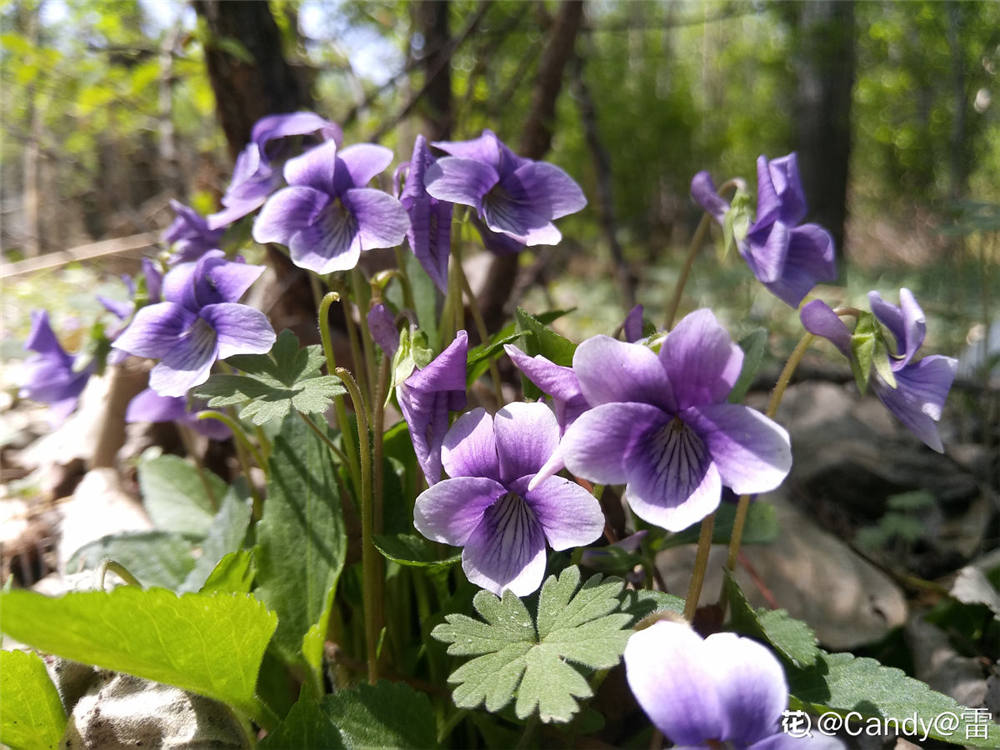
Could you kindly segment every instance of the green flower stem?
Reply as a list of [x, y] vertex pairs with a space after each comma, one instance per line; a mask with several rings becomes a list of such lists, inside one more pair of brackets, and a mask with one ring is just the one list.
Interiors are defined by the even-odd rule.
[[[702, 216], [691, 241], [681, 274], [675, 287], [673, 296], [669, 305], [665, 323], [664, 330], [669, 331], [673, 326], [685, 286], [689, 277], [695, 258], [700, 251], [708, 234], [710, 226], [714, 220], [712, 216], [705, 211]], [[741, 178], [733, 178], [722, 184], [717, 191], [720, 195], [729, 188], [737, 190], [745, 186]]]
[[715, 513], [713, 512], [702, 521], [695, 563], [685, 603], [684, 616], [689, 622], [693, 621], [706, 574], [714, 528]]
[[407, 265], [405, 252], [402, 246], [394, 247], [399, 277], [401, 282], [404, 302], [405, 307], [416, 312], [416, 306], [411, 283], [406, 270]]
[[[813, 334], [806, 332], [796, 346], [785, 365], [771, 394], [769, 402], [765, 413], [768, 418], [774, 418], [784, 393], [794, 372], [814, 338]], [[751, 495], [742, 495], [739, 499], [730, 542], [727, 563], [727, 569], [734, 570], [750, 503]]]
[[361, 470], [361, 492], [359, 497], [361, 510], [363, 591], [367, 669], [369, 685], [378, 682], [378, 660], [376, 650], [381, 624], [381, 583], [378, 573], [378, 554], [373, 542], [373, 521], [371, 439], [367, 412], [360, 387], [350, 372], [339, 366], [334, 373], [342, 380], [352, 399], [358, 424]]
[[665, 320], [664, 329], [668, 331], [672, 328], [680, 303], [683, 291], [685, 287], [696, 257], [704, 243], [709, 231], [713, 218], [710, 214], [704, 213], [701, 218], [691, 241], [686, 259], [675, 287], [673, 296], [669, 305]]
[[[255, 464], [267, 473], [267, 466], [260, 454], [253, 445], [245, 431], [237, 420], [226, 414], [218, 411], [210, 410], [204, 410], [197, 414], [197, 419], [215, 419], [226, 425], [232, 432], [238, 445], [247, 451], [252, 457]], [[244, 466], [244, 471], [248, 473], [249, 466]]]
[[374, 507], [373, 522], [373, 529], [375, 534], [382, 533], [383, 517], [383, 457], [384, 435], [385, 407], [391, 363], [389, 358], [384, 355], [380, 357], [374, 402], [374, 415], [373, 436], [374, 450], [373, 503]]
[[[459, 243], [454, 245], [453, 253], [460, 284], [468, 301], [470, 309], [481, 343], [486, 344], [489, 340], [489, 334], [477, 298], [465, 273], [462, 261], [461, 244]], [[504, 402], [502, 387], [499, 371], [494, 360], [490, 358], [489, 369], [498, 406], [502, 406]], [[460, 302], [459, 309], [463, 307]]]
[[362, 347], [357, 325], [354, 319], [352, 307], [347, 300], [346, 289], [342, 289], [341, 302], [344, 306], [344, 312], [345, 326], [349, 340], [354, 369], [354, 375], [359, 386], [363, 405], [366, 413], [370, 414], [368, 403], [369, 388], [368, 383], [368, 370]]
[[[350, 436], [350, 424], [342, 395], [336, 395], [333, 400], [337, 423], [341, 432], [345, 464], [351, 477], [355, 492], [355, 496], [360, 496], [361, 490], [361, 477], [358, 458], [353, 441]], [[323, 298], [319, 306], [318, 316], [321, 339], [326, 359], [328, 374], [334, 374], [337, 369], [337, 365], [333, 348], [329, 324], [329, 307], [341, 298], [337, 292], [329, 292]]]
[[369, 398], [374, 402], [376, 396], [375, 392], [377, 373], [376, 355], [373, 340], [367, 324], [367, 314], [371, 297], [371, 288], [358, 267], [351, 271], [352, 294], [355, 300], [359, 315], [360, 336], [363, 354], [365, 358], [365, 373], [367, 377], [367, 382], [370, 388]]
[[105, 587], [105, 580], [108, 572], [115, 573], [125, 581], [127, 585], [143, 588], [141, 582], [122, 565], [120, 563], [107, 559], [102, 562], [97, 571], [99, 585], [98, 586], [99, 590], [103, 591]]

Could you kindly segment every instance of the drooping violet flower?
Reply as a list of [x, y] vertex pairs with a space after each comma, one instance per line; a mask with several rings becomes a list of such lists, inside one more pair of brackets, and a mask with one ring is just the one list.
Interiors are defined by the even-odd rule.
[[677, 747], [728, 747], [758, 750], [783, 750], [784, 746], [807, 747], [811, 750], [831, 750], [843, 747], [839, 740], [819, 734], [811, 738], [797, 738], [781, 731], [780, 719], [788, 703], [788, 687], [781, 664], [769, 650], [755, 641], [729, 633], [716, 633], [703, 639], [686, 624], [659, 620], [649, 627], [636, 632], [629, 638], [624, 654], [627, 681], [634, 696], [654, 725]]
[[424, 137], [419, 134], [415, 141], [411, 158], [406, 170], [405, 184], [399, 199], [409, 216], [410, 227], [407, 233], [407, 239], [412, 252], [437, 287], [444, 293], [447, 288], [448, 265], [451, 243], [451, 228], [453, 204], [431, 196], [425, 187], [425, 173], [434, 161]]
[[258, 310], [236, 302], [263, 271], [264, 267], [225, 261], [222, 251], [209, 251], [196, 263], [180, 264], [167, 273], [163, 281], [163, 302], [145, 306], [138, 311], [129, 327], [113, 342], [113, 347], [141, 357], [162, 359], [150, 372], [150, 387], [162, 396], [183, 396], [188, 389], [205, 381], [214, 362], [238, 354], [260, 354], [269, 352], [276, 337], [265, 315]]
[[19, 396], [50, 405], [52, 423], [58, 423], [65, 419], [76, 407], [80, 395], [94, 369], [93, 364], [78, 371], [74, 370], [75, 358], [64, 351], [52, 329], [47, 310], [36, 310], [31, 313], [32, 327], [23, 349], [35, 352], [25, 360]]
[[372, 306], [367, 313], [367, 325], [372, 338], [390, 360], [394, 357], [395, 353], [398, 348], [400, 336], [396, 326], [395, 317], [386, 305], [380, 302]]
[[[435, 142], [431, 144], [451, 155], [439, 159], [426, 169], [425, 182], [428, 193], [439, 200], [471, 206], [482, 224], [484, 243], [493, 252], [518, 252], [526, 246], [558, 244], [562, 235], [552, 222], [561, 217], [581, 210], [586, 204], [586, 199], [577, 183], [558, 167], [517, 156], [487, 128], [478, 139], [458, 142]], [[502, 237], [488, 237], [491, 233]]]
[[151, 388], [147, 388], [133, 398], [126, 409], [125, 423], [146, 422], [152, 423], [171, 422], [178, 422], [204, 435], [210, 439], [219, 441], [228, 439], [232, 433], [228, 427], [215, 419], [203, 420], [197, 418], [196, 413], [204, 402], [196, 401], [196, 408], [189, 410], [187, 397], [167, 397], [159, 395]]
[[175, 219], [162, 235], [163, 240], [173, 246], [174, 250], [167, 261], [172, 265], [196, 260], [207, 251], [218, 248], [224, 232], [222, 228], [210, 228], [206, 219], [191, 208], [175, 200], [171, 200], [170, 204], [176, 215]]
[[622, 342], [603, 335], [584, 341], [574, 353], [573, 368], [586, 401], [594, 407], [579, 416], [567, 430], [559, 447], [566, 467], [576, 475], [601, 484], [626, 484], [625, 498], [635, 513], [648, 522], [674, 532], [698, 522], [718, 507], [723, 484], [741, 495], [774, 490], [784, 479], [792, 465], [788, 432], [765, 416], [745, 406], [727, 403], [727, 398], [741, 371], [743, 354], [708, 309], [691, 312], [667, 336], [658, 355], [643, 345]]
[[[763, 155], [757, 159], [758, 199], [756, 219], [743, 239], [738, 238], [737, 247], [757, 279], [776, 296], [795, 309], [818, 282], [835, 280], [836, 276], [835, 251], [832, 236], [817, 224], [799, 224], [808, 212], [798, 170], [796, 153], [770, 161]], [[713, 181], [707, 172], [700, 172], [692, 179], [691, 192], [696, 201], [722, 225], [730, 205], [717, 194]]]
[[448, 427], [449, 412], [463, 410], [467, 404], [466, 385], [466, 367], [468, 352], [468, 339], [466, 331], [460, 329], [452, 343], [424, 368], [415, 370], [397, 389], [398, 404], [407, 423], [418, 462], [430, 487], [440, 480], [442, 465], [441, 450]]
[[[957, 370], [957, 359], [940, 355], [928, 355], [917, 361], [912, 361], [923, 342], [926, 332], [926, 319], [910, 290], [901, 288], [899, 307], [884, 301], [876, 291], [869, 292], [869, 303], [876, 319], [887, 329], [894, 341], [882, 338], [889, 351], [889, 363], [895, 383], [893, 388], [873, 366], [869, 381], [874, 392], [890, 412], [929, 447], [938, 452], [944, 451], [937, 425]], [[803, 307], [799, 315], [807, 331], [830, 340], [849, 360], [853, 360], [851, 332], [831, 308], [820, 300], [814, 300]]]
[[280, 138], [317, 133], [325, 140], [341, 144], [342, 132], [339, 126], [311, 112], [298, 112], [287, 114], [271, 115], [260, 119], [254, 126], [251, 135], [251, 141], [237, 157], [231, 182], [222, 199], [223, 209], [208, 217], [208, 224], [213, 229], [226, 226], [259, 208], [281, 184], [281, 172], [275, 163], [282, 156]]
[[392, 247], [402, 242], [409, 227], [407, 213], [398, 200], [382, 191], [365, 187], [372, 178], [384, 170], [392, 160], [392, 152], [385, 147], [369, 144], [357, 144], [338, 152], [336, 142], [330, 141], [286, 162], [284, 170], [285, 179], [291, 186], [280, 190], [267, 201], [254, 223], [253, 236], [258, 243], [277, 242], [288, 246], [292, 260], [296, 265], [322, 274], [355, 268], [363, 250]]
[[585, 545], [600, 537], [605, 523], [598, 501], [579, 485], [559, 477], [549, 477], [530, 490], [527, 485], [559, 441], [559, 428], [551, 411], [543, 404], [512, 403], [492, 417], [480, 407], [460, 417], [446, 435], [442, 452], [443, 465], [449, 477], [426, 490], [417, 498], [414, 509], [414, 526], [428, 539], [463, 547], [462, 567], [471, 582], [499, 595], [506, 589], [522, 598], [539, 588], [546, 568], [546, 541], [555, 551]]
[[634, 343], [643, 337], [643, 320], [644, 308], [642, 304], [636, 304], [629, 312], [626, 317], [623, 324], [623, 330], [626, 342]]

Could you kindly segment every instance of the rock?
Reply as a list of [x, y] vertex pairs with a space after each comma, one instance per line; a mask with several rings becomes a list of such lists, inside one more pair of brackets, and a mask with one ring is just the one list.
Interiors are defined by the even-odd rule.
[[226, 707], [218, 702], [171, 687], [123, 674], [100, 672], [97, 680], [73, 708], [61, 747], [68, 749], [100, 748], [107, 750], [141, 747], [164, 748], [240, 748], [245, 746], [239, 726]]
[[974, 708], [983, 707], [987, 693], [986, 676], [978, 659], [959, 655], [951, 646], [945, 632], [924, 620], [922, 616], [913, 616], [903, 632], [913, 658], [914, 677], [927, 683], [932, 689], [950, 696], [964, 706]]
[[[779, 493], [772, 493], [762, 498], [775, 505], [782, 534], [772, 544], [745, 546], [743, 552], [777, 605], [812, 626], [823, 645], [832, 650], [845, 650], [878, 640], [906, 621], [907, 607], [902, 591], [889, 577], [855, 553], [848, 545], [820, 528]], [[683, 596], [686, 592], [696, 550], [693, 545], [662, 551], [656, 561], [670, 592]], [[714, 546], [711, 553], [709, 567], [699, 604], [713, 603], [719, 595], [726, 556], [725, 546]], [[736, 579], [754, 607], [768, 607], [767, 599], [746, 569], [738, 565]]]
[[107, 535], [128, 531], [143, 531], [152, 529], [152, 523], [141, 505], [121, 489], [119, 477], [114, 469], [105, 468], [92, 470], [86, 474], [70, 498], [59, 504], [61, 537], [58, 543], [57, 554], [60, 571], [66, 572], [66, 564], [74, 552], [84, 545]]

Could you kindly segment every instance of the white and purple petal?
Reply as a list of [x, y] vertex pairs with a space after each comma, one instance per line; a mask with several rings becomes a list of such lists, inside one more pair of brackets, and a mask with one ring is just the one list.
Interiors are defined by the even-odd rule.
[[937, 428], [945, 401], [954, 379], [957, 367], [957, 359], [938, 355], [931, 355], [894, 373], [896, 378], [896, 388], [891, 388], [876, 374], [872, 380], [873, 391], [888, 409], [909, 429], [929, 447], [938, 452], [943, 452], [943, 446]]
[[600, 334], [582, 342], [575, 351], [573, 359], [573, 369], [577, 376], [583, 394], [589, 404], [594, 405], [616, 402], [638, 402], [652, 404], [666, 410], [675, 410], [677, 404], [668, 375], [656, 354], [645, 346], [619, 341]]
[[357, 226], [358, 240], [362, 251], [378, 248], [393, 247], [402, 243], [410, 227], [410, 221], [405, 209], [397, 199], [382, 191], [368, 188], [349, 189], [341, 196], [345, 209], [353, 214]]
[[294, 186], [280, 190], [269, 199], [255, 221], [252, 232], [255, 241], [262, 244], [273, 242], [288, 245], [295, 235], [313, 224], [330, 203], [329, 195], [308, 186]]
[[453, 156], [479, 161], [492, 167], [499, 172], [502, 160], [501, 151], [501, 143], [493, 131], [485, 128], [479, 138], [465, 141], [435, 141], [431, 145]]
[[884, 301], [877, 291], [871, 291], [868, 295], [870, 306], [877, 319], [889, 329], [896, 341], [896, 356], [891, 363], [894, 370], [898, 370], [908, 365], [922, 344], [926, 334], [926, 320], [922, 310], [911, 292], [903, 287], [900, 291], [900, 306], [898, 307]]
[[797, 156], [794, 152], [785, 156], [777, 158], [768, 162], [764, 156], [758, 158], [758, 177], [760, 181], [762, 161], [767, 169], [770, 183], [780, 203], [779, 214], [779, 220], [789, 224], [797, 224], [804, 218], [807, 212], [806, 202], [797, 164]]
[[506, 589], [519, 597], [527, 596], [541, 585], [546, 565], [545, 536], [541, 525], [528, 503], [515, 493], [508, 492], [484, 512], [482, 520], [466, 541], [462, 557], [463, 569], [471, 582], [499, 595]]
[[527, 482], [522, 479], [510, 485], [512, 490], [521, 495], [532, 509], [541, 526], [550, 547], [557, 551], [590, 544], [600, 537], [605, 527], [605, 518], [598, 501], [592, 494], [576, 483], [561, 477], [553, 477], [546, 479], [529, 491]]
[[197, 318], [188, 330], [163, 357], [150, 373], [150, 387], [162, 396], [182, 396], [192, 387], [207, 381], [212, 366], [218, 357], [218, 338], [215, 331], [207, 321]]
[[643, 520], [671, 531], [681, 531], [703, 519], [717, 508], [721, 498], [721, 478], [705, 443], [697, 433], [677, 418], [644, 434], [624, 458], [627, 482], [624, 498], [635, 513]]
[[676, 408], [683, 409], [690, 406], [724, 402], [742, 371], [743, 353], [708, 308], [692, 312], [684, 317], [668, 335], [661, 348], [659, 358], [668, 376], [676, 402]]
[[794, 228], [790, 234], [788, 250], [784, 266], [779, 277], [774, 282], [764, 282], [766, 287], [776, 296], [791, 307], [797, 308], [817, 283], [836, 280], [835, 252], [832, 235], [816, 224], [806, 224]]
[[440, 391], [458, 391], [465, 392], [466, 372], [466, 365], [468, 353], [468, 337], [466, 331], [461, 330], [456, 333], [454, 340], [430, 363], [426, 367], [413, 372], [406, 381], [408, 387], [416, 389]]
[[582, 393], [578, 378], [572, 368], [557, 365], [541, 355], [530, 357], [515, 346], [508, 344], [503, 346], [507, 354], [522, 373], [541, 390], [552, 397], [557, 421], [563, 432], [581, 414], [588, 409], [589, 405]]
[[223, 359], [240, 354], [265, 354], [270, 351], [276, 339], [272, 326], [265, 315], [258, 310], [249, 306], [236, 303], [220, 303], [203, 307], [199, 315], [217, 334], [218, 357]]
[[719, 196], [709, 172], [700, 170], [692, 179], [690, 189], [691, 195], [704, 211], [710, 215], [721, 225], [730, 206], [728, 202]]
[[506, 488], [494, 480], [484, 477], [465, 476], [439, 481], [417, 497], [414, 507], [414, 527], [426, 538], [455, 546], [463, 546], [482, 521], [486, 511], [508, 492]]
[[739, 247], [756, 278], [763, 283], [771, 283], [780, 279], [784, 270], [789, 250], [792, 226], [780, 221], [762, 223], [758, 221], [749, 230], [745, 240]]
[[516, 479], [534, 476], [555, 451], [559, 443], [560, 431], [554, 414], [545, 404], [514, 402], [499, 410], [494, 417], [493, 424], [501, 478], [508, 485]]
[[163, 302], [142, 307], [136, 314], [130, 325], [117, 337], [112, 346], [117, 349], [142, 357], [157, 358], [164, 357], [190, 329], [196, 320], [196, 314], [173, 302]]
[[742, 405], [724, 403], [692, 407], [683, 411], [680, 417], [703, 441], [713, 462], [718, 469], [723, 483], [738, 494], [762, 493], [775, 489], [786, 478], [792, 463], [789, 435], [785, 429], [761, 413]]
[[[393, 155], [391, 150], [383, 146], [362, 143], [353, 145], [339, 152], [338, 157], [341, 163], [337, 169], [345, 168], [350, 178], [350, 188], [360, 188], [366, 186], [372, 179], [386, 169], [392, 161]], [[338, 188], [341, 184], [341, 176], [337, 175]]]
[[652, 722], [669, 740], [678, 745], [701, 746], [708, 740], [720, 740], [723, 732], [721, 717], [722, 707], [716, 690], [717, 680], [710, 670], [715, 661], [702, 639], [687, 624], [659, 621], [647, 628], [636, 632], [629, 638], [624, 654], [627, 681], [634, 696]]
[[637, 444], [648, 434], [668, 424], [672, 417], [658, 407], [643, 403], [611, 403], [597, 406], [583, 413], [567, 430], [560, 444], [560, 452], [567, 468], [575, 475], [601, 484], [619, 484], [627, 481], [628, 473], [627, 459], [636, 449]]
[[586, 206], [587, 200], [579, 186], [566, 172], [554, 165], [544, 162], [527, 162], [519, 167], [508, 177], [503, 177], [500, 184], [517, 200], [528, 201], [549, 219], [556, 219], [581, 210]]
[[336, 174], [338, 167], [339, 156], [336, 142], [331, 140], [307, 150], [299, 156], [288, 160], [285, 164], [283, 172], [285, 179], [290, 186], [308, 187], [330, 196], [336, 195]]
[[405, 382], [397, 388], [397, 396], [401, 412], [407, 423], [417, 460], [423, 472], [428, 485], [432, 486], [439, 482], [442, 468], [441, 451], [444, 440], [449, 428], [448, 421], [450, 400], [448, 391], [428, 391], [410, 387]]
[[482, 408], [476, 408], [464, 414], [452, 425], [444, 439], [441, 453], [444, 470], [451, 477], [486, 477], [500, 481], [500, 468], [494, 429], [494, 418]]
[[715, 633], [704, 640], [704, 648], [711, 656], [711, 662], [705, 668], [713, 668], [724, 734], [719, 739], [745, 747], [780, 731], [779, 720], [788, 703], [788, 687], [782, 667], [773, 654], [762, 645], [748, 638], [743, 638], [731, 633]]
[[426, 191], [424, 183], [427, 168], [434, 162], [423, 135], [418, 135], [415, 141], [412, 155], [408, 167], [406, 181], [400, 200], [411, 219], [407, 237], [411, 250], [426, 272], [442, 292], [446, 291], [453, 207], [452, 203], [434, 198]]
[[473, 207], [478, 213], [482, 211], [483, 199], [499, 181], [499, 175], [495, 169], [486, 163], [459, 157], [443, 157], [427, 168], [424, 180], [426, 191], [436, 199]]

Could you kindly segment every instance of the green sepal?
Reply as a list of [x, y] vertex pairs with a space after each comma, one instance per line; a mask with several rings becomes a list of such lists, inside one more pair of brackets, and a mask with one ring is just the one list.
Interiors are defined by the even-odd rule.
[[878, 323], [873, 314], [869, 313], [862, 313], [859, 317], [854, 331], [851, 336], [851, 349], [852, 353], [851, 364], [853, 373], [859, 390], [862, 395], [866, 395], [874, 362], [878, 335]]
[[721, 260], [725, 259], [745, 238], [753, 221], [753, 203], [751, 197], [747, 191], [742, 187], [737, 190], [723, 219], [723, 235], [724, 239]]

